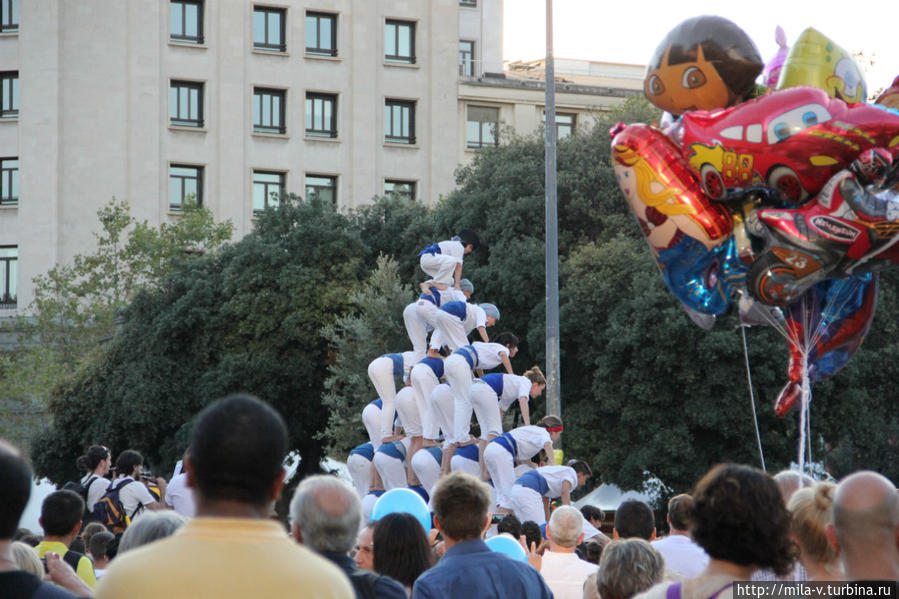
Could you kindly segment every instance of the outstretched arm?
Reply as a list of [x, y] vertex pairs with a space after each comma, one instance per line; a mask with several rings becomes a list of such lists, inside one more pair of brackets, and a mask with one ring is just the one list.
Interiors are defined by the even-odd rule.
[[529, 396], [523, 396], [519, 398], [520, 410], [524, 424], [525, 425], [530, 425], [529, 406]]
[[514, 374], [508, 353], [504, 352], [500, 352], [499, 356], [503, 365], [506, 370], [506, 373], [512, 375]]
[[485, 326], [481, 326], [477, 327], [478, 332], [483, 342], [487, 343], [490, 341], [489, 340]]
[[570, 495], [571, 487], [571, 483], [568, 481], [564, 481], [562, 485], [562, 489], [561, 500], [563, 505], [570, 505], [571, 501]]

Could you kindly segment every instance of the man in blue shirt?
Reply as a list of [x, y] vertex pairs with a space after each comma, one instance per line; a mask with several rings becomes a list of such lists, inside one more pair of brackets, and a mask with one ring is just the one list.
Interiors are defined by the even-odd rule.
[[491, 515], [488, 510], [491, 503], [489, 488], [474, 476], [460, 472], [454, 472], [438, 482], [431, 500], [436, 528], [443, 534], [446, 552], [438, 564], [421, 575], [414, 585], [412, 599], [451, 599], [463, 597], [467, 599], [551, 599], [552, 594], [539, 573], [527, 563], [513, 560], [504, 554], [491, 551], [481, 537], [490, 524]]

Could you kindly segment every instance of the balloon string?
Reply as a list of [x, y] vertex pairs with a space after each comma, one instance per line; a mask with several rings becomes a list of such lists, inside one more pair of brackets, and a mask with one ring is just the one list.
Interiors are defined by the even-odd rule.
[[756, 436], [758, 445], [762, 470], [766, 472], [766, 468], [756, 409], [748, 351], [746, 332], [746, 326], [740, 326], [741, 330], [748, 386]]
[[811, 394], [810, 383], [808, 373], [808, 352], [803, 349], [801, 362], [802, 370], [801, 396], [800, 417], [800, 421], [799, 425], [800, 433], [798, 447], [798, 469], [800, 473], [804, 472], [805, 466], [806, 438], [807, 440], [806, 427], [808, 412], [808, 408]]

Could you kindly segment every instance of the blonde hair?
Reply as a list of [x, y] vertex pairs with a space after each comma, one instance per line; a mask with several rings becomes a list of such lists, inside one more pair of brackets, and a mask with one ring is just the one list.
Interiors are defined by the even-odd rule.
[[790, 527], [792, 533], [798, 540], [803, 556], [816, 562], [824, 564], [835, 562], [836, 554], [826, 538], [825, 530], [828, 524], [832, 522], [832, 512], [833, 496], [836, 485], [830, 482], [818, 482], [812, 487], [808, 487], [797, 490], [791, 497], [788, 504], [788, 508], [792, 515]]
[[529, 379], [533, 383], [537, 383], [541, 385], [546, 385], [546, 381], [545, 377], [538, 366], [535, 365], [530, 369], [523, 374], [523, 376]]
[[33, 547], [21, 541], [15, 541], [10, 544], [10, 548], [13, 560], [18, 568], [23, 571], [28, 572], [40, 578], [44, 577], [44, 568], [37, 553]]
[[687, 204], [675, 201], [674, 203], [668, 202], [684, 191], [675, 187], [667, 187], [659, 192], [653, 192], [651, 188], [651, 182], [661, 182], [656, 175], [655, 169], [641, 156], [633, 149], [624, 144], [616, 144], [613, 149], [613, 159], [624, 167], [634, 168], [637, 185], [637, 195], [642, 202], [668, 216], [677, 215], [689, 215], [696, 214], [696, 209]]

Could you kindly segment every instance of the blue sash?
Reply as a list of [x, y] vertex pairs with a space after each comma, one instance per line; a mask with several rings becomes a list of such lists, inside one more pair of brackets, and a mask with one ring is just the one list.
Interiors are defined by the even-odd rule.
[[454, 451], [454, 455], [457, 455], [463, 458], [468, 459], [474, 461], [478, 461], [478, 448], [477, 444], [472, 444], [459, 447]]
[[467, 304], [463, 301], [452, 301], [443, 305], [440, 309], [457, 317], [462, 321], [464, 321], [467, 314]]
[[404, 362], [402, 354], [394, 353], [390, 353], [380, 356], [382, 357], [386, 357], [391, 359], [393, 363], [393, 376], [403, 376], [404, 372]]
[[444, 373], [444, 364], [442, 359], [430, 357], [426, 357], [419, 361], [419, 364], [425, 364], [431, 368], [435, 375], [438, 379], [443, 377]]
[[358, 446], [354, 448], [350, 451], [350, 455], [356, 454], [364, 457], [369, 461], [373, 460], [374, 452], [372, 443], [369, 442]]
[[437, 463], [440, 464], [442, 463], [442, 452], [441, 448], [437, 447], [429, 447], [424, 449], [432, 455]]
[[381, 398], [378, 398], [369, 403], [375, 405], [378, 409], [382, 409], [383, 407], [383, 402]]
[[406, 454], [406, 447], [399, 441], [395, 441], [383, 444], [377, 449], [378, 453], [382, 453], [396, 459], [405, 460]]
[[503, 379], [503, 374], [499, 373], [491, 373], [480, 378], [479, 380], [489, 385], [499, 397], [501, 396], [504, 388]]
[[505, 433], [495, 438], [490, 442], [494, 442], [498, 444], [508, 451], [514, 459], [518, 452], [517, 442], [512, 435], [508, 433]]
[[515, 484], [537, 491], [539, 494], [544, 495], [550, 490], [545, 479], [540, 473], [535, 470], [530, 470], [518, 478]]
[[478, 356], [476, 351], [473, 345], [467, 345], [460, 348], [453, 353], [463, 356], [469, 364], [471, 369], [473, 369], [477, 367], [479, 363]]
[[428, 301], [434, 304], [439, 308], [441, 305], [441, 299], [440, 290], [435, 287], [431, 286], [429, 289], [431, 293], [429, 294], [422, 293], [419, 299]]
[[433, 244], [427, 245], [424, 249], [420, 251], [418, 255], [421, 256], [426, 254], [435, 255], [442, 254], [439, 244], [435, 243]]

